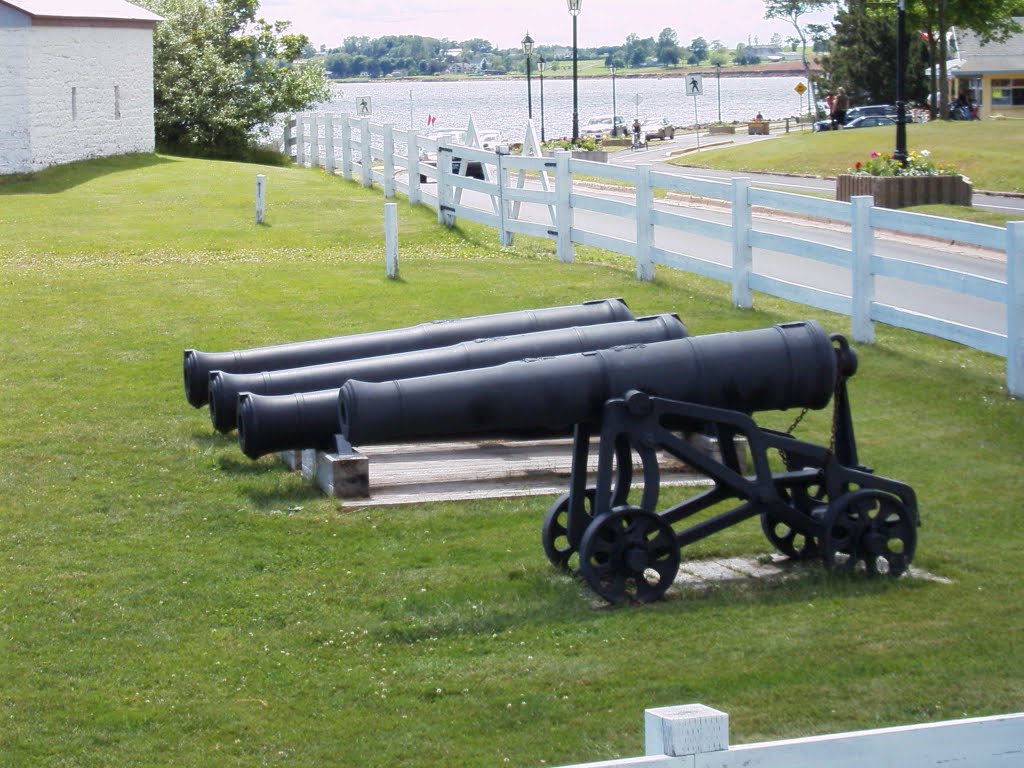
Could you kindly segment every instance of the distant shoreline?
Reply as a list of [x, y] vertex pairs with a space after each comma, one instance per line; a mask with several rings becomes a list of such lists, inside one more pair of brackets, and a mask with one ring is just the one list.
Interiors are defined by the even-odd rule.
[[[757, 65], [736, 66], [722, 69], [720, 73], [713, 67], [704, 68], [696, 67], [682, 68], [668, 71], [617, 73], [616, 79], [654, 79], [683, 78], [690, 74], [701, 74], [707, 77], [735, 78], [740, 77], [804, 77], [803, 62], [783, 62]], [[331, 78], [332, 83], [371, 83], [392, 82], [413, 83], [417, 82], [500, 81], [525, 80], [525, 74], [511, 73], [503, 75], [431, 75], [396, 77], [362, 78]], [[572, 78], [571, 72], [554, 74], [549, 68], [544, 75], [545, 79], [563, 80]], [[578, 79], [585, 80], [610, 77], [606, 74], [581, 74]], [[817, 75], [823, 73], [819, 66], [811, 65], [811, 75]]]

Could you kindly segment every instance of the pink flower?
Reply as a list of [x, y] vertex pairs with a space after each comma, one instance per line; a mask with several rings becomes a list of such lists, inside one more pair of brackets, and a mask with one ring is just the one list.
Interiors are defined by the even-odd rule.
[[876, 152], [872, 152], [870, 156], [873, 159], [878, 157], [878, 153]]

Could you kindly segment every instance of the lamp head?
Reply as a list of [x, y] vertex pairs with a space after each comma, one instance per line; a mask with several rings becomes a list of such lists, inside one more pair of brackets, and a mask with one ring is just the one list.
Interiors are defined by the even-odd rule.
[[526, 36], [522, 39], [522, 45], [524, 53], [527, 57], [531, 55], [534, 47], [534, 41], [527, 32]]
[[578, 15], [581, 10], [582, 0], [567, 0], [568, 9], [570, 14], [574, 16]]

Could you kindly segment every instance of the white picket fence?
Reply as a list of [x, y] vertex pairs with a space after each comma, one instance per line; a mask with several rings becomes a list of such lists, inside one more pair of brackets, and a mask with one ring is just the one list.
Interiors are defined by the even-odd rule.
[[[1006, 358], [1008, 392], [1024, 398], [1024, 222], [1012, 222], [1005, 228], [873, 207], [871, 197], [859, 197], [848, 203], [751, 187], [749, 180], [711, 181], [656, 171], [646, 164], [631, 168], [575, 158], [566, 150], [544, 158], [531, 123], [527, 124], [521, 154], [479, 149], [472, 117], [468, 125], [469, 146], [452, 147], [413, 132], [344, 115], [304, 114], [286, 120], [282, 145], [299, 164], [320, 167], [366, 186], [380, 185], [387, 199], [401, 191], [411, 204], [424, 203], [436, 209], [439, 221], [451, 227], [459, 217], [497, 228], [502, 244], [511, 244], [515, 234], [551, 239], [561, 262], [572, 262], [577, 244], [597, 247], [634, 259], [639, 280], [653, 279], [657, 264], [731, 283], [732, 301], [738, 307], [751, 307], [753, 290], [851, 317], [853, 341], [873, 344], [875, 321], [949, 340]], [[876, 230], [931, 237], [1001, 251], [1006, 257], [1005, 279], [1001, 280], [878, 255], [875, 248]], [[893, 278], [1006, 306], [1006, 332], [987, 330], [875, 301], [877, 277]], [[797, 256], [846, 269], [850, 275], [849, 296], [755, 273], [752, 250], [756, 248]], [[813, 217], [847, 225], [851, 234], [848, 247], [758, 230], [752, 213], [755, 206], [790, 216]], [[655, 245], [655, 226], [723, 241], [731, 251], [731, 264], [725, 265]], [[731, 208], [731, 224], [710, 222], [655, 204], [655, 189], [726, 202]], [[574, 223], [574, 211], [591, 211], [630, 222], [630, 240], [582, 229]], [[633, 199], [609, 196], [574, 185], [576, 175], [632, 185]], [[491, 200], [489, 210], [462, 204], [464, 191], [480, 192]], [[546, 212], [544, 223], [525, 220], [525, 205], [539, 206]], [[467, 177], [469, 163], [480, 163], [485, 179]], [[421, 150], [437, 158], [435, 166], [420, 161]], [[459, 157], [459, 173], [452, 173], [453, 158]]]
[[965, 719], [734, 746], [729, 745], [728, 714], [699, 704], [645, 710], [645, 756], [569, 766], [563, 768], [930, 768], [961, 766], [973, 768], [1019, 768], [1024, 762], [1024, 713]]

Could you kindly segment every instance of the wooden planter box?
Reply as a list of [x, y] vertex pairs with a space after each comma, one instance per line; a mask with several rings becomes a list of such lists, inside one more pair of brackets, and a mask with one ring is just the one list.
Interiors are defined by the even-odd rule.
[[837, 176], [836, 199], [848, 202], [852, 196], [871, 195], [876, 206], [895, 209], [926, 204], [946, 204], [970, 206], [972, 202], [972, 183], [964, 176], [913, 176], [877, 177], [864, 174], [845, 174]]
[[709, 133], [712, 135], [731, 134], [735, 134], [735, 126], [727, 125], [714, 125], [709, 127]]
[[768, 121], [748, 122], [748, 135], [769, 135], [770, 125]]

